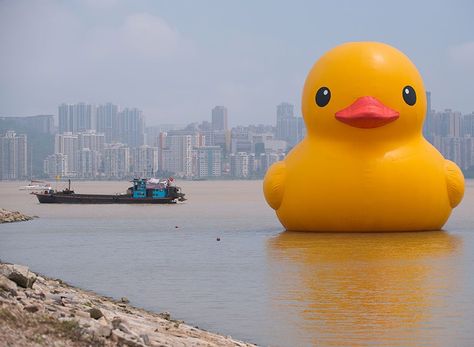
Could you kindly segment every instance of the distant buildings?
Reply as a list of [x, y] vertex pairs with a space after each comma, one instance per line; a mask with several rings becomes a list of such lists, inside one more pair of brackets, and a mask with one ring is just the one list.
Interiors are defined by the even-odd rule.
[[276, 120], [276, 138], [279, 139], [285, 140], [289, 138], [290, 130], [290, 120], [294, 118], [294, 105], [284, 102], [277, 105]]
[[228, 112], [224, 106], [215, 106], [211, 112], [211, 122], [205, 121], [199, 124], [193, 123], [181, 130], [174, 130], [160, 133], [153, 142], [148, 139], [149, 143], [155, 143], [158, 147], [158, 172], [173, 173], [178, 176], [188, 178], [205, 178], [209, 179], [222, 178], [237, 178], [242, 179], [261, 178], [272, 163], [283, 158], [288, 148], [295, 145], [303, 136], [302, 119], [293, 115], [293, 105], [284, 103], [278, 106], [277, 117], [279, 123], [281, 140], [276, 138], [275, 127], [262, 125], [238, 126], [228, 130]]
[[249, 154], [245, 152], [239, 152], [231, 154], [230, 159], [231, 176], [235, 178], [248, 178], [249, 176]]
[[202, 146], [197, 148], [197, 161], [196, 178], [214, 178], [221, 177], [222, 173], [222, 148], [219, 146]]
[[212, 110], [212, 130], [217, 131], [227, 131], [228, 129], [228, 112], [226, 107], [222, 106], [215, 106]]
[[13, 131], [7, 131], [4, 136], [0, 136], [0, 180], [10, 180], [25, 179], [28, 177], [27, 135], [18, 135]]
[[[295, 109], [292, 104], [283, 102], [276, 106], [276, 123], [272, 125], [254, 125], [229, 127], [228, 109], [224, 106], [215, 106], [207, 120], [183, 126], [173, 124], [145, 127], [145, 118], [142, 111], [136, 108], [123, 108], [111, 103], [96, 105], [83, 103], [58, 105], [59, 126], [55, 129], [53, 115], [42, 115], [23, 117], [0, 117], [1, 151], [1, 179], [21, 179], [31, 175], [30, 166], [37, 178], [39, 169], [40, 173], [50, 177], [58, 176], [85, 179], [129, 179], [133, 177], [142, 177], [171, 175], [189, 179], [247, 179], [262, 178], [273, 163], [284, 158], [289, 150], [300, 142], [306, 134], [303, 118], [295, 116]], [[427, 91], [427, 111], [423, 131], [426, 138], [439, 149], [445, 157], [456, 162], [463, 170], [474, 175], [474, 113], [464, 115], [448, 109], [441, 112], [431, 109], [431, 94]]]
[[65, 133], [69, 132], [74, 134], [75, 133], [82, 132], [90, 130], [95, 130], [96, 109], [94, 105], [82, 103], [77, 104], [62, 104], [58, 106], [59, 133]]
[[66, 155], [59, 153], [55, 153], [57, 154], [52, 154], [46, 157], [44, 161], [44, 172], [47, 176], [52, 177], [63, 177], [68, 175], [68, 164]]
[[431, 92], [427, 91], [426, 93], [427, 107], [425, 116], [425, 120], [423, 126], [423, 133], [424, 137], [430, 141], [431, 141], [430, 136], [431, 136], [430, 132], [432, 127], [431, 120], [432, 107], [431, 106]]
[[98, 106], [84, 103], [76, 104], [61, 104], [58, 108], [58, 117], [59, 121], [58, 130], [59, 134], [68, 133], [76, 134], [91, 131], [104, 134], [106, 143], [123, 143], [128, 145], [132, 148], [142, 146], [145, 142], [145, 121], [142, 111], [136, 108], [125, 108], [121, 111], [118, 106], [110, 103]]
[[[55, 154], [63, 154], [67, 164], [65, 173], [62, 174], [70, 177], [87, 178], [94, 178], [99, 176], [101, 158], [101, 154], [104, 150], [105, 146], [105, 134], [96, 134], [94, 131], [90, 130], [86, 132], [74, 134], [70, 132], [56, 135], [55, 142]], [[50, 164], [45, 162], [45, 168]], [[46, 160], [52, 160], [49, 156]]]
[[123, 144], [116, 143], [106, 145], [104, 149], [102, 158], [103, 162], [103, 168], [104, 176], [108, 178], [115, 179], [121, 179], [126, 178], [130, 176], [130, 148]]
[[[142, 111], [136, 108], [127, 108], [121, 109], [116, 105], [108, 103], [99, 106], [82, 103], [75, 104], [61, 104], [58, 108], [58, 117], [59, 121], [58, 132], [55, 137], [54, 156], [48, 156], [44, 161], [44, 171], [47, 176], [60, 175], [69, 177], [89, 179], [100, 178], [124, 178], [132, 175], [143, 176], [141, 175], [154, 176], [158, 166], [157, 148], [149, 149], [150, 146], [145, 146], [145, 121]], [[61, 165], [64, 159], [66, 165]]]
[[198, 133], [183, 131], [169, 131], [171, 132], [161, 134], [161, 147], [159, 148], [162, 166], [160, 169], [161, 171], [174, 173], [178, 176], [192, 178], [193, 176], [193, 151], [195, 147], [199, 147], [205, 144], [202, 136]]
[[132, 149], [131, 162], [131, 172], [134, 177], [154, 177], [158, 169], [158, 148], [145, 145]]
[[34, 116], [16, 116], [0, 117], [0, 130], [3, 128], [16, 129], [20, 129], [24, 132], [28, 132], [32, 131], [37, 132], [41, 134], [54, 134], [55, 130], [54, 115], [36, 115]]
[[118, 138], [114, 139], [113, 138], [113, 142], [118, 142], [126, 144], [133, 148], [134, 147], [138, 147], [144, 145], [145, 141], [145, 122], [144, 117], [142, 111], [136, 108], [124, 108], [118, 115]]
[[76, 173], [76, 177], [88, 179], [93, 179], [99, 176], [99, 171], [101, 160], [101, 154], [97, 151], [92, 150], [88, 148], [82, 148], [77, 152], [76, 157], [76, 162], [75, 167]]
[[105, 105], [101, 105], [97, 106], [96, 117], [96, 123], [95, 128], [98, 133], [103, 133], [105, 136], [105, 142], [108, 143], [118, 142], [120, 137], [119, 134], [119, 124], [118, 117], [119, 113], [118, 106], [111, 103], [106, 103]]
[[283, 140], [288, 143], [289, 147], [293, 147], [303, 139], [306, 133], [304, 122], [302, 117], [294, 117], [294, 105], [287, 103], [282, 103], [277, 106], [276, 140]]
[[27, 145], [28, 176], [35, 177], [40, 177], [43, 173], [43, 160], [54, 151], [54, 133], [56, 132], [54, 119], [54, 115], [36, 115], [34, 116], [4, 116], [0, 117], [0, 136], [11, 130], [18, 134], [25, 134], [28, 140]]
[[60, 154], [64, 156], [66, 161], [66, 171], [65, 175], [72, 177], [74, 177], [76, 172], [76, 162], [77, 154], [79, 150], [79, 146], [78, 135], [70, 133], [57, 134], [55, 138], [55, 147], [54, 154]]
[[424, 129], [424, 135], [446, 158], [455, 162], [459, 165], [461, 169], [465, 171], [470, 170], [474, 170], [474, 112], [463, 116], [461, 113], [447, 109], [441, 112], [432, 111], [427, 113]]

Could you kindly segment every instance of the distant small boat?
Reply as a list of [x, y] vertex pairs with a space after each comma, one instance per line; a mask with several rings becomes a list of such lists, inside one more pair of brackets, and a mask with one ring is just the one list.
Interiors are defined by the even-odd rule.
[[19, 187], [19, 190], [47, 190], [51, 189], [51, 184], [43, 181], [40, 181], [32, 180], [28, 185]]
[[38, 199], [40, 203], [80, 204], [167, 204], [185, 201], [185, 194], [181, 192], [180, 187], [173, 186], [173, 178], [166, 179], [168, 180], [144, 179], [134, 179], [132, 187], [128, 188], [127, 192], [123, 194], [79, 194], [71, 190], [69, 179], [69, 187], [63, 190], [58, 192], [51, 189], [44, 190], [43, 192], [32, 192]]

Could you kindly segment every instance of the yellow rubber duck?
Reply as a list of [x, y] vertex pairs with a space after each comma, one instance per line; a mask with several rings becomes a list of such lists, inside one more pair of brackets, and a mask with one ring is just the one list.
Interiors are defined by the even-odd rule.
[[308, 134], [284, 159], [271, 166], [264, 179], [264, 194], [269, 205], [275, 210], [280, 221], [287, 230], [330, 232], [359, 232], [439, 230], [446, 222], [453, 208], [459, 204], [464, 194], [464, 177], [456, 164], [444, 158], [422, 135], [422, 128], [426, 110], [426, 95], [421, 76], [412, 62], [400, 51], [386, 44], [375, 42], [351, 42], [336, 47], [323, 55], [310, 71], [304, 86], [302, 100], [302, 111]]

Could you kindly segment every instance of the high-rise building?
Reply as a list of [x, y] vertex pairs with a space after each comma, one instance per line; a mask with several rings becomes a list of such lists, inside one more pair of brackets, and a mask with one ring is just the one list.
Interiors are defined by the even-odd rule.
[[215, 106], [212, 110], [212, 130], [217, 131], [227, 131], [228, 129], [228, 111], [226, 107], [222, 106]]
[[118, 115], [118, 106], [109, 102], [104, 105], [98, 105], [96, 113], [96, 129], [98, 133], [103, 133], [105, 136], [105, 142], [108, 143], [119, 142]]
[[193, 143], [193, 135], [178, 135], [180, 134], [173, 135], [167, 134], [165, 142], [165, 146], [162, 150], [163, 171], [166, 171], [174, 173], [179, 176], [186, 177], [192, 177], [192, 151], [194, 146]]
[[204, 136], [198, 132], [184, 130], [182, 131], [170, 131], [161, 135], [160, 145], [159, 149], [162, 166], [159, 170], [170, 172], [182, 177], [193, 177], [193, 154], [195, 158], [195, 151], [192, 149], [196, 147], [201, 147], [206, 145], [206, 140]]
[[469, 136], [461, 138], [461, 159], [460, 163], [459, 163], [462, 170], [466, 170], [470, 169], [474, 167], [474, 137]]
[[55, 153], [57, 154], [52, 154], [46, 157], [44, 161], [44, 172], [47, 176], [52, 177], [61, 176], [59, 177], [68, 176], [67, 160], [67, 156], [60, 153]]
[[474, 138], [474, 112], [473, 112], [470, 114], [464, 115], [462, 119], [462, 136], [469, 136]]
[[287, 141], [292, 148], [294, 146], [302, 140], [306, 134], [306, 130], [303, 118], [301, 117], [295, 117], [290, 120], [290, 122], [289, 137]]
[[249, 176], [249, 154], [244, 152], [239, 152], [234, 154], [234, 153], [230, 155], [230, 163], [231, 175], [235, 178], [248, 178]]
[[158, 170], [160, 171], [164, 171], [164, 162], [163, 151], [168, 148], [167, 147], [166, 142], [167, 133], [165, 132], [160, 132], [157, 138], [156, 142], [156, 146], [158, 149]]
[[120, 142], [128, 145], [133, 148], [134, 147], [138, 147], [144, 145], [145, 139], [145, 122], [144, 117], [142, 111], [136, 108], [125, 108], [119, 113], [118, 120], [118, 126], [119, 138]]
[[55, 154], [61, 153], [65, 155], [67, 159], [67, 176], [74, 176], [76, 173], [77, 153], [79, 149], [78, 135], [67, 132], [69, 133], [57, 134], [55, 138]]
[[59, 134], [68, 132], [75, 133], [82, 132], [90, 130], [95, 130], [96, 124], [96, 109], [94, 105], [82, 103], [76, 104], [63, 104], [59, 105], [58, 109], [59, 129]]
[[76, 165], [75, 163], [76, 175], [77, 177], [86, 178], [96, 178], [99, 174], [100, 164], [101, 160], [101, 156], [99, 152], [88, 148], [81, 148], [76, 155]]
[[102, 133], [95, 133], [95, 131], [89, 131], [82, 133], [78, 133], [78, 149], [81, 150], [85, 148], [99, 152], [103, 152], [105, 145], [105, 135]]
[[35, 116], [28, 116], [22, 117], [16, 116], [0, 117], [0, 134], [4, 134], [8, 130], [12, 130], [18, 134], [25, 134], [27, 137], [28, 151], [28, 168], [29, 176], [34, 177], [40, 177], [43, 173], [43, 163], [45, 158], [54, 151], [54, 135], [55, 130], [54, 125], [54, 115], [37, 115]]
[[105, 145], [105, 135], [95, 133], [95, 131], [90, 130], [88, 131], [75, 134], [69, 132], [56, 135], [55, 142], [55, 154], [62, 154], [66, 156], [67, 164], [67, 176], [70, 176], [86, 178], [92, 178], [98, 176], [101, 165], [101, 152], [103, 152]]
[[7, 131], [5, 135], [0, 137], [0, 180], [26, 179], [28, 175], [27, 168], [27, 135], [18, 135], [13, 131]]
[[248, 127], [233, 127], [231, 133], [231, 152], [235, 154], [235, 153], [242, 152], [250, 153], [252, 150], [251, 132], [250, 134]]
[[447, 108], [444, 112], [432, 112], [431, 127], [431, 132], [433, 136], [450, 137], [457, 137], [461, 136], [461, 123], [462, 117], [459, 112], [454, 112]]
[[115, 143], [106, 146], [103, 152], [103, 157], [102, 155], [104, 172], [105, 177], [109, 178], [120, 179], [130, 176], [130, 151], [129, 147], [119, 143]]
[[294, 116], [294, 105], [284, 102], [277, 105], [277, 110], [276, 114], [277, 118], [276, 133], [276, 138], [287, 141], [290, 136], [290, 123]]
[[294, 146], [303, 139], [306, 133], [306, 130], [303, 118], [294, 116], [294, 105], [287, 103], [282, 103], [277, 106], [277, 116], [276, 135], [276, 139], [286, 141], [290, 147]]
[[134, 177], [142, 177], [140, 178], [154, 177], [158, 169], [158, 148], [145, 145], [132, 149], [131, 168], [132, 173]]
[[55, 129], [54, 128], [54, 115], [36, 115], [34, 116], [28, 116], [20, 117], [16, 116], [0, 117], [0, 128], [4, 128], [7, 127], [11, 129], [21, 129], [21, 131], [34, 132], [41, 134], [53, 134]]
[[431, 92], [427, 90], [426, 94], [427, 104], [425, 119], [423, 126], [423, 134], [426, 139], [431, 142], [432, 140], [433, 131], [431, 107]]
[[197, 153], [197, 169], [196, 176], [200, 178], [220, 177], [222, 173], [222, 150], [220, 146], [203, 146], [196, 149]]
[[209, 137], [209, 142], [208, 140], [208, 136], [206, 133], [206, 144], [208, 145], [217, 146], [221, 147], [223, 154], [224, 157], [228, 157], [227, 156], [230, 151], [231, 145], [231, 132], [228, 130], [222, 131], [212, 131], [212, 133]]

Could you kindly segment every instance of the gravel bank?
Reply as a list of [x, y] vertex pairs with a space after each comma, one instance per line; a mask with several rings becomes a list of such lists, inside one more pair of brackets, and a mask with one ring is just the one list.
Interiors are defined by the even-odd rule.
[[50, 279], [33, 273], [25, 266], [0, 263], [0, 345], [5, 346], [169, 346], [230, 346], [249, 347], [254, 345], [235, 340], [230, 337], [211, 333], [172, 318], [169, 313], [153, 313], [131, 306], [125, 297], [118, 301], [70, 286], [59, 280]]
[[21, 213], [17, 211], [10, 211], [0, 208], [0, 223], [6, 223], [22, 221], [27, 221], [33, 219], [33, 217], [28, 216]]

